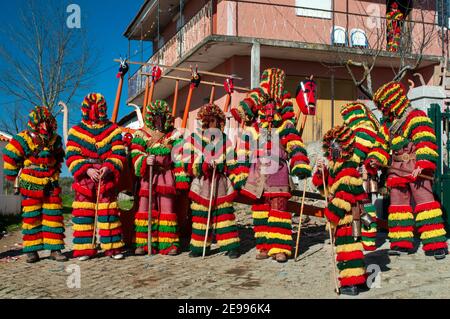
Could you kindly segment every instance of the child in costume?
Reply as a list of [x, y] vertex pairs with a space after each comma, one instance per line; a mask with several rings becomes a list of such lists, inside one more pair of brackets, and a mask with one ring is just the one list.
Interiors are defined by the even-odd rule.
[[82, 104], [82, 119], [80, 123], [69, 130], [67, 148], [67, 165], [74, 178], [73, 188], [75, 192], [75, 200], [73, 204], [73, 228], [74, 232], [73, 247], [73, 255], [83, 261], [95, 256], [98, 248], [93, 244], [94, 224], [98, 226], [101, 247], [107, 256], [117, 259], [123, 259], [122, 248], [123, 246], [121, 224], [119, 217], [116, 188], [126, 159], [126, 153], [124, 144], [122, 140], [122, 130], [116, 125], [107, 119], [107, 104], [102, 94], [92, 93], [85, 98]]
[[359, 293], [359, 286], [366, 283], [366, 274], [362, 242], [358, 231], [354, 211], [361, 209], [360, 205], [368, 199], [363, 187], [363, 180], [358, 170], [359, 160], [354, 148], [355, 136], [354, 132], [347, 126], [338, 126], [327, 132], [323, 140], [325, 155], [329, 161], [327, 167], [323, 167], [323, 160], [318, 160], [318, 169], [313, 176], [313, 184], [325, 195], [324, 186], [327, 188], [328, 206], [325, 210], [325, 215], [331, 224], [335, 234], [336, 257], [342, 294], [355, 295]]
[[256, 259], [264, 259], [272, 257], [279, 262], [286, 262], [288, 257], [292, 255], [292, 218], [291, 213], [287, 211], [288, 200], [291, 196], [290, 189], [290, 175], [297, 176], [301, 179], [309, 178], [311, 171], [306, 150], [299, 133], [295, 127], [295, 118], [292, 101], [288, 92], [284, 89], [285, 73], [279, 69], [268, 69], [263, 72], [260, 87], [250, 91], [247, 98], [240, 102], [239, 106], [231, 111], [234, 117], [239, 123], [243, 122], [247, 125], [237, 145], [238, 165], [235, 176], [231, 177], [236, 181], [238, 188], [242, 187], [241, 193], [254, 201], [252, 208], [254, 221], [254, 229], [258, 253]]
[[176, 185], [174, 171], [174, 164], [171, 156], [173, 144], [177, 142], [177, 135], [174, 131], [174, 120], [166, 102], [158, 100], [147, 106], [144, 121], [146, 126], [136, 132], [132, 141], [131, 154], [136, 176], [140, 178], [139, 208], [135, 218], [136, 233], [135, 240], [136, 247], [135, 255], [144, 255], [148, 250], [148, 220], [149, 198], [149, 167], [153, 165], [152, 187], [153, 191], [152, 210], [152, 252], [167, 255], [178, 255], [180, 245], [175, 205]]
[[[202, 127], [197, 132], [190, 135], [183, 148], [183, 162], [185, 169], [185, 174], [178, 176], [180, 182], [185, 182], [188, 175], [192, 180], [189, 195], [191, 200], [192, 220], [192, 233], [190, 247], [190, 257], [202, 256], [204, 242], [207, 228], [208, 228], [207, 248], [209, 252], [214, 232], [220, 252], [226, 252], [230, 259], [239, 258], [239, 237], [233, 205], [233, 201], [236, 195], [235, 185], [229, 176], [234, 176], [236, 165], [235, 155], [233, 145], [224, 132], [225, 122], [225, 114], [216, 104], [207, 104], [202, 106], [198, 114]], [[208, 212], [211, 203], [211, 219], [208, 227]], [[210, 203], [212, 190], [212, 200]]]
[[27, 255], [27, 263], [33, 263], [39, 261], [39, 250], [51, 250], [50, 259], [58, 261], [66, 261], [67, 259], [61, 252], [64, 247], [64, 222], [61, 197], [60, 198], [61, 189], [58, 182], [62, 163], [64, 159], [64, 152], [61, 138], [57, 133], [57, 122], [47, 107], [38, 105], [29, 115], [28, 128], [16, 135], [4, 149], [4, 173], [7, 180], [14, 181], [17, 177], [20, 192], [23, 197], [22, 204], [22, 216], [23, 250]]

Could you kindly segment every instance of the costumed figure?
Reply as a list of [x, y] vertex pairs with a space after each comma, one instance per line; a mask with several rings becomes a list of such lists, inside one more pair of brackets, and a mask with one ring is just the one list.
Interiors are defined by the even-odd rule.
[[238, 165], [234, 179], [239, 188], [242, 187], [241, 193], [255, 202], [252, 208], [254, 223], [254, 229], [258, 253], [256, 259], [264, 259], [271, 257], [280, 262], [285, 262], [292, 253], [292, 215], [287, 209], [288, 200], [291, 196], [290, 189], [290, 175], [303, 179], [311, 176], [311, 169], [304, 144], [299, 133], [295, 127], [295, 117], [292, 101], [289, 94], [284, 88], [285, 74], [283, 70], [272, 68], [264, 71], [261, 80], [261, 86], [249, 92], [248, 96], [232, 112], [235, 119], [240, 123], [244, 122], [246, 127], [237, 145]]
[[325, 215], [331, 224], [332, 229], [335, 234], [336, 257], [342, 294], [356, 295], [360, 292], [358, 286], [366, 284], [366, 273], [364, 260], [363, 247], [361, 240], [361, 222], [367, 222], [368, 227], [372, 222], [366, 213], [361, 214], [362, 206], [368, 199], [363, 187], [363, 180], [358, 170], [359, 164], [359, 159], [355, 152], [355, 134], [348, 126], [337, 126], [326, 133], [323, 139], [323, 148], [329, 164], [325, 167], [322, 159], [318, 159], [318, 169], [313, 176], [313, 183], [322, 193], [329, 195], [328, 206], [325, 210]]
[[399, 10], [397, 2], [393, 2], [389, 10], [386, 15], [387, 31], [387, 51], [393, 52], [397, 52], [399, 48], [401, 39], [402, 28], [404, 19], [404, 14]]
[[135, 254], [144, 255], [148, 250], [148, 226], [149, 194], [149, 167], [153, 165], [152, 188], [153, 196], [152, 205], [152, 252], [167, 255], [178, 255], [180, 244], [178, 231], [177, 218], [175, 211], [175, 205], [176, 185], [174, 171], [174, 164], [171, 156], [173, 145], [176, 141], [177, 135], [174, 130], [174, 120], [166, 102], [157, 100], [148, 105], [144, 121], [145, 127], [136, 132], [132, 141], [132, 148], [131, 155], [136, 176], [140, 178], [139, 203], [139, 209], [135, 216], [135, 241], [136, 247]]
[[67, 148], [67, 165], [74, 178], [73, 188], [75, 192], [75, 199], [73, 203], [73, 255], [83, 261], [95, 256], [97, 252], [97, 245], [95, 245], [96, 228], [98, 227], [101, 247], [105, 254], [115, 259], [123, 259], [122, 248], [124, 244], [122, 240], [122, 232], [117, 200], [117, 186], [126, 158], [126, 152], [122, 137], [122, 130], [116, 125], [107, 119], [107, 103], [101, 94], [93, 93], [86, 96], [81, 106], [82, 114], [82, 119], [80, 123], [69, 130]]
[[51, 251], [50, 259], [60, 261], [68, 260], [61, 252], [64, 248], [64, 222], [61, 197], [60, 198], [61, 189], [58, 182], [64, 157], [64, 152], [61, 138], [57, 133], [57, 122], [47, 107], [38, 106], [29, 114], [28, 129], [16, 134], [4, 150], [4, 173], [7, 180], [16, 182], [15, 184], [23, 198], [22, 203], [22, 218], [23, 250], [27, 255], [27, 262], [31, 263], [39, 261], [38, 251], [47, 250]]
[[[422, 242], [425, 253], [439, 259], [443, 259], [447, 253], [446, 232], [444, 228], [441, 206], [439, 202], [435, 200], [432, 190], [432, 182], [425, 177], [432, 177], [436, 170], [436, 164], [438, 157], [435, 133], [431, 119], [421, 110], [411, 107], [405, 87], [400, 82], [389, 82], [378, 89], [373, 98], [374, 102], [383, 114], [381, 131], [386, 141], [388, 141], [391, 154], [391, 161], [387, 173], [387, 186], [390, 190], [390, 202], [388, 219], [389, 233], [391, 248], [390, 254], [410, 253], [414, 245], [414, 226], [416, 226]], [[368, 167], [376, 167], [380, 164], [374, 160], [368, 163]], [[411, 198], [415, 201], [414, 215], [411, 203]]]
[[373, 223], [367, 227], [363, 224], [362, 231], [362, 242], [365, 250], [372, 251], [376, 249], [377, 221], [376, 210], [372, 202], [372, 196], [378, 194], [378, 170], [370, 166], [366, 167], [365, 163], [372, 160], [376, 161], [381, 166], [386, 166], [389, 160], [388, 147], [385, 140], [380, 133], [381, 127], [378, 121], [371, 111], [362, 102], [353, 102], [341, 106], [341, 114], [344, 121], [344, 125], [349, 127], [354, 133], [355, 139], [353, 144], [354, 158], [358, 165], [358, 170], [363, 180], [363, 185], [365, 192], [369, 195], [363, 205], [365, 210], [370, 216]]
[[[191, 201], [192, 221], [192, 233], [190, 245], [190, 257], [198, 257], [202, 255], [205, 238], [207, 233], [206, 253], [210, 252], [211, 243], [214, 235], [221, 252], [226, 252], [231, 259], [240, 257], [239, 249], [239, 237], [233, 205], [233, 201], [237, 194], [233, 180], [230, 176], [235, 176], [236, 163], [234, 148], [224, 131], [226, 119], [223, 111], [216, 104], [206, 104], [200, 108], [197, 119], [201, 122], [201, 128], [190, 135], [183, 148], [183, 163], [185, 170], [183, 175], [178, 176], [180, 182], [186, 183], [186, 177], [191, 178], [189, 197]], [[208, 214], [210, 210], [210, 223], [208, 226]]]

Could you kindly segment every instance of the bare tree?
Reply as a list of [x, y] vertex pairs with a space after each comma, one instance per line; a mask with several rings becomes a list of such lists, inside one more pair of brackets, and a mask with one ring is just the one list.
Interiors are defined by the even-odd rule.
[[15, 111], [7, 121], [2, 121], [0, 129], [11, 132], [21, 128], [19, 123], [20, 115], [27, 112], [33, 105], [46, 105], [56, 116], [60, 111], [57, 105], [59, 100], [64, 100], [68, 105], [80, 88], [86, 87], [90, 76], [94, 71], [95, 59], [92, 49], [87, 46], [85, 29], [72, 29], [68, 27], [66, 21], [67, 17], [66, 8], [57, 0], [41, 1], [27, 0], [26, 5], [22, 8], [18, 23], [5, 29], [5, 37], [9, 39], [0, 45], [0, 56], [3, 60], [0, 81], [0, 91], [21, 103], [20, 110]]
[[335, 14], [340, 25], [357, 26], [364, 29], [368, 46], [355, 46], [351, 47], [336, 45], [334, 62], [321, 62], [326, 68], [333, 69], [343, 67], [347, 70], [356, 87], [367, 97], [371, 100], [374, 92], [372, 86], [373, 82], [372, 73], [374, 68], [382, 64], [392, 69], [392, 80], [400, 81], [410, 72], [416, 71], [420, 66], [427, 49], [440, 38], [439, 30], [434, 23], [434, 10], [422, 10], [422, 0], [414, 1], [414, 9], [401, 24], [400, 41], [396, 52], [387, 52], [387, 21], [380, 11], [376, 14], [367, 9], [373, 8], [362, 2], [358, 2], [358, 11], [346, 14], [342, 13]]
[[[435, 41], [439, 38], [439, 32], [434, 24], [426, 21], [434, 21], [434, 17], [429, 17], [434, 12], [421, 9], [420, 1], [417, 1], [414, 8], [415, 16], [411, 14], [401, 23], [400, 39], [398, 48], [396, 52], [387, 52], [386, 49], [387, 42], [386, 38], [387, 24], [386, 18], [380, 16], [378, 27], [373, 29], [369, 39], [369, 47], [361, 49], [363, 52], [356, 60], [341, 55], [341, 61], [345, 66], [353, 81], [363, 94], [370, 99], [372, 99], [373, 93], [372, 80], [372, 72], [381, 56], [390, 58], [390, 66], [392, 70], [392, 81], [400, 81], [410, 72], [416, 71], [420, 66], [426, 51], [431, 45]], [[361, 75], [359, 78], [355, 75], [355, 68], [359, 68]], [[414, 16], [414, 20], [410, 17]]]

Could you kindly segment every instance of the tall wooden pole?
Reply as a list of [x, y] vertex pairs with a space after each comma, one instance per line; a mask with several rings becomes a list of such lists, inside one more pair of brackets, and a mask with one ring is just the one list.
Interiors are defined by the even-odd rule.
[[212, 104], [214, 102], [215, 98], [215, 90], [216, 86], [214, 84], [211, 89], [211, 91], [209, 103]]
[[123, 86], [123, 82], [124, 80], [122, 75], [119, 80], [119, 84], [117, 89], [114, 107], [111, 121], [116, 124], [117, 120], [119, 108]]
[[148, 101], [150, 86], [150, 78], [151, 77], [147, 76], [146, 75], [145, 88], [144, 102], [143, 105], [144, 109], [146, 108], [144, 107], [148, 105]]
[[175, 117], [176, 115], [178, 99], [179, 84], [179, 80], [176, 80], [174, 95], [174, 98], [172, 112], [172, 116]]
[[186, 128], [189, 114], [192, 97], [194, 89], [195, 88], [194, 85], [190, 85], [189, 91], [187, 99], [182, 122], [182, 128]]

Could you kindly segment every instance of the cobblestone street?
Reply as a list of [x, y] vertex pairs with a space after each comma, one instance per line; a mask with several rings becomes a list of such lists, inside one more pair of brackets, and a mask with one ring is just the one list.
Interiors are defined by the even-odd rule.
[[[249, 226], [248, 214], [238, 215], [242, 244], [243, 255], [237, 260], [232, 260], [221, 254], [215, 254], [203, 260], [189, 258], [186, 249], [181, 255], [174, 257], [163, 256], [139, 257], [128, 255], [126, 259], [117, 261], [103, 257], [83, 262], [74, 259], [61, 264], [45, 259], [36, 264], [26, 264], [20, 249], [20, 232], [11, 233], [0, 241], [0, 298], [204, 298], [351, 298], [343, 296], [338, 297], [334, 294], [330, 263], [330, 248], [322, 219], [313, 219], [302, 228], [301, 254], [297, 262], [290, 260], [285, 264], [279, 264], [271, 260], [257, 261], [252, 232]], [[388, 244], [384, 243], [378, 251], [368, 254], [366, 260], [367, 264], [378, 264], [381, 268], [379, 287], [360, 294], [357, 298], [450, 298], [450, 257], [440, 262], [425, 256], [420, 249], [413, 255], [397, 257], [388, 257], [387, 252]], [[81, 288], [68, 288], [67, 282], [70, 274], [67, 270], [74, 269], [73, 265], [79, 265], [81, 272]], [[67, 243], [71, 242], [69, 226]], [[298, 223], [298, 216], [293, 220]]]

